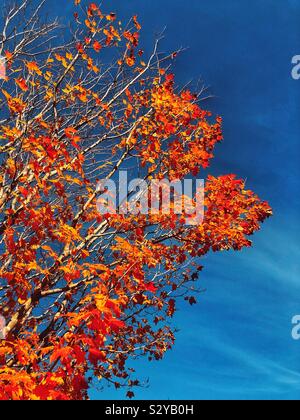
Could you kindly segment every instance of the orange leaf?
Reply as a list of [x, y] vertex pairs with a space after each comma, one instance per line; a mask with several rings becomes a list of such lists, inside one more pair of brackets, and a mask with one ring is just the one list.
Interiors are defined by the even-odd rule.
[[94, 50], [98, 53], [101, 51], [102, 47], [102, 45], [97, 41], [95, 41], [93, 45]]
[[72, 127], [69, 127], [65, 129], [65, 133], [68, 138], [72, 138], [76, 135], [77, 131], [77, 130]]
[[34, 72], [38, 74], [38, 75], [42, 75], [42, 73], [39, 67], [36, 62], [28, 62], [27, 61], [26, 66], [30, 72]]
[[22, 78], [18, 78], [20, 79], [16, 79], [16, 84], [22, 89], [20, 90], [27, 91], [28, 89], [28, 85], [27, 85], [25, 80]]

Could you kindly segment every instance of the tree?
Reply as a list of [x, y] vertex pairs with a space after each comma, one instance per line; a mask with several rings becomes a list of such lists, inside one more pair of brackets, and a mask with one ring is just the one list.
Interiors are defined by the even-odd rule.
[[174, 212], [147, 215], [112, 213], [100, 214], [97, 210], [97, 180], [113, 179], [121, 168], [130, 169], [148, 183], [153, 179], [181, 180], [188, 176], [195, 176], [209, 165], [216, 144], [222, 140], [221, 118], [213, 119], [211, 113], [201, 108], [202, 92], [195, 94], [186, 89], [177, 89], [170, 67], [178, 52], [167, 55], [160, 54], [157, 41], [148, 59], [139, 46], [140, 25], [135, 15], [124, 29], [114, 13], [106, 13], [94, 3], [84, 6], [77, 0], [69, 34], [56, 20], [51, 23], [41, 20], [43, 1], [36, 3], [26, 0], [7, 10], [3, 26], [0, 54], [7, 59], [6, 79], [1, 81], [0, 148], [0, 238], [0, 314], [7, 320], [0, 346], [0, 399], [87, 399], [89, 389], [96, 380], [126, 387], [129, 397], [133, 396], [131, 388], [140, 384], [127, 363], [132, 357], [147, 356], [149, 360], [160, 359], [175, 342], [171, 319], [175, 312], [177, 299], [183, 297], [191, 304], [195, 303], [195, 284], [202, 269], [200, 258], [211, 251], [238, 250], [251, 245], [249, 238], [271, 214], [270, 206], [244, 187], [245, 183], [232, 175], [208, 177], [205, 190], [205, 216], [202, 224], [186, 226], [183, 216]]

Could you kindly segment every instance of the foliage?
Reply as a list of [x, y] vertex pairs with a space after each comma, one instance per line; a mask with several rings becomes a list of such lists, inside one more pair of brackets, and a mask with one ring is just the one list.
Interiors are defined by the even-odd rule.
[[181, 215], [100, 215], [96, 208], [97, 193], [95, 188], [98, 177], [112, 179], [121, 167], [135, 167], [146, 181], [166, 176], [171, 179], [195, 176], [209, 165], [216, 144], [222, 140], [221, 118], [213, 119], [211, 114], [200, 107], [201, 93], [196, 95], [187, 90], [178, 90], [169, 68], [178, 52], [166, 56], [158, 53], [158, 41], [148, 60], [139, 45], [141, 27], [135, 15], [124, 29], [114, 13], [106, 13], [93, 3], [86, 8], [77, 0], [69, 39], [60, 44], [60, 28], [58, 22], [44, 23], [39, 17], [42, 5], [31, 8], [30, 2], [26, 1], [7, 11], [0, 51], [8, 59], [7, 80], [1, 82], [0, 165], [0, 312], [7, 320], [6, 339], [0, 341], [0, 399], [88, 399], [88, 390], [95, 378], [128, 388], [128, 396], [133, 397], [131, 388], [140, 384], [126, 362], [132, 357], [147, 356], [149, 360], [162, 358], [175, 341], [170, 321], [176, 309], [176, 299], [183, 295], [192, 305], [196, 302], [191, 290], [201, 271], [201, 257], [211, 251], [238, 250], [251, 245], [249, 238], [271, 213], [270, 206], [245, 188], [245, 183], [232, 175], [208, 178], [205, 194], [205, 219], [201, 226], [185, 226]]

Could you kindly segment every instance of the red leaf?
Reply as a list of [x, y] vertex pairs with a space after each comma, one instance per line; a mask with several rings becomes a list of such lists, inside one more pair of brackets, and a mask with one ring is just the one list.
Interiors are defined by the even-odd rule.
[[128, 391], [126, 396], [130, 399], [134, 398], [135, 394], [131, 391]]
[[106, 356], [104, 352], [99, 351], [98, 349], [92, 348], [89, 351], [89, 360], [95, 367], [99, 361], [103, 362], [106, 360]]
[[19, 190], [24, 197], [27, 198], [29, 195], [29, 191], [23, 187], [21, 186], [19, 186]]
[[28, 85], [27, 85], [25, 80], [22, 78], [18, 78], [20, 79], [16, 79], [16, 84], [22, 89], [20, 90], [27, 91], [28, 89]]
[[102, 47], [102, 45], [97, 41], [95, 41], [93, 45], [94, 50], [98, 53], [101, 51]]
[[158, 290], [157, 289], [154, 284], [153, 282], [149, 283], [145, 285], [145, 290], [150, 292], [154, 293]]

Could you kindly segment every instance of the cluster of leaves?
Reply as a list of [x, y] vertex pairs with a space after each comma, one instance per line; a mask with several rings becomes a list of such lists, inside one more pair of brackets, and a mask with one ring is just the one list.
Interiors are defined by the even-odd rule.
[[[203, 225], [185, 227], [183, 216], [175, 214], [128, 215], [116, 214], [100, 215], [97, 211], [97, 178], [113, 178], [120, 168], [135, 166], [146, 181], [154, 178], [182, 179], [187, 175], [196, 175], [208, 166], [216, 144], [222, 140], [221, 119], [213, 120], [211, 114], [200, 107], [199, 96], [187, 90], [178, 91], [168, 66], [177, 53], [166, 56], [159, 55], [156, 45], [149, 59], [143, 61], [143, 51], [139, 49], [140, 25], [135, 15], [124, 30], [115, 13], [104, 13], [94, 2], [86, 7], [77, 0], [71, 39], [60, 46], [58, 22], [42, 23], [38, 16], [41, 4], [30, 13], [30, 1], [25, 2], [7, 11], [0, 52], [5, 54], [8, 64], [7, 79], [1, 83], [0, 152], [0, 312], [7, 320], [6, 339], [0, 341], [0, 399], [87, 399], [89, 388], [95, 379], [106, 380], [117, 388], [123, 386], [129, 389], [128, 396], [134, 396], [130, 388], [140, 385], [127, 363], [131, 357], [146, 356], [150, 359], [161, 359], [174, 342], [174, 333], [169, 323], [176, 309], [176, 299], [181, 295], [192, 304], [196, 302], [190, 290], [202, 269], [198, 259], [210, 251], [237, 250], [252, 245], [248, 238], [271, 213], [270, 206], [245, 188], [244, 182], [231, 175], [208, 179], [205, 194], [205, 217]], [[105, 65], [103, 60], [110, 58], [111, 65]]]

